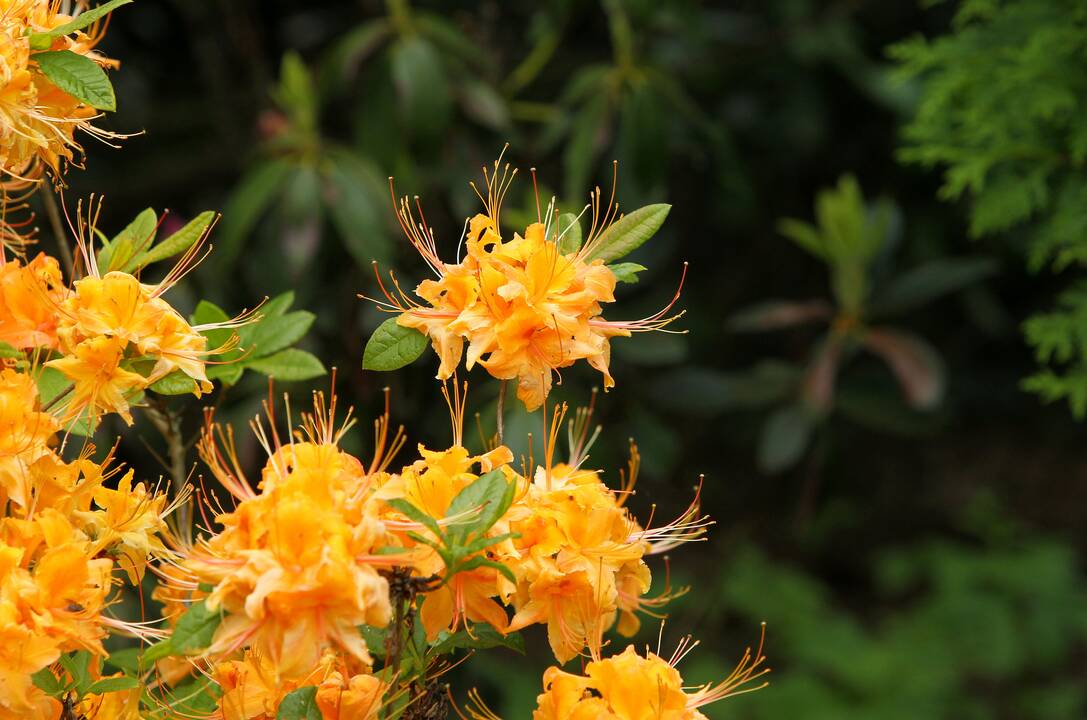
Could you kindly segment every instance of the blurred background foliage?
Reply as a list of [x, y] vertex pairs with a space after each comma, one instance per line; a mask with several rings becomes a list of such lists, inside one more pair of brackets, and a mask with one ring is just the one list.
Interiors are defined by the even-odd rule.
[[[686, 547], [671, 559], [672, 583], [695, 581], [663, 630], [665, 648], [690, 631], [703, 641], [686, 662], [695, 679], [724, 674], [765, 619], [774, 672], [772, 689], [708, 709], [713, 718], [1082, 718], [1085, 711], [1084, 462], [1082, 430], [1064, 405], [1043, 405], [1019, 383], [1084, 411], [1087, 295], [1076, 282], [1087, 221], [1084, 187], [1087, 12], [1074, 0], [983, 0], [918, 4], [912, 0], [831, 0], [451, 2], [393, 0], [142, 0], [114, 18], [105, 50], [125, 63], [115, 77], [120, 105], [109, 129], [137, 133], [120, 153], [94, 145], [87, 171], [72, 175], [68, 199], [105, 193], [104, 227], [121, 228], [147, 205], [171, 208], [163, 227], [173, 231], [209, 207], [223, 210], [212, 255], [173, 299], [189, 311], [204, 297], [231, 314], [281, 293], [308, 334], [298, 345], [338, 369], [337, 390], [364, 417], [379, 410], [383, 385], [390, 384], [394, 416], [416, 441], [439, 447], [450, 440], [444, 411], [436, 413], [433, 355], [389, 376], [360, 370], [363, 344], [384, 317], [356, 295], [375, 293], [372, 259], [413, 285], [425, 268], [396, 229], [387, 177], [401, 193], [419, 196], [448, 256], [478, 202], [468, 184], [502, 150], [522, 171], [503, 212], [508, 232], [536, 217], [528, 168], [537, 167], [542, 195], [577, 213], [594, 183], [610, 189], [613, 158], [619, 162], [618, 197], [626, 209], [664, 201], [674, 206], [660, 235], [630, 258], [648, 267], [637, 285], [624, 285], [609, 318], [641, 318], [668, 302], [687, 260], [685, 335], [642, 336], [614, 343], [613, 370], [620, 390], [598, 398], [604, 433], [590, 460], [615, 480], [630, 436], [638, 441], [644, 464], [635, 510], [672, 516], [704, 473], [705, 508], [719, 521], [708, 543]], [[524, 717], [548, 660], [543, 635], [529, 634], [529, 659], [483, 654], [462, 670], [507, 718]], [[249, 372], [210, 400], [240, 429], [268, 392], [263, 376]], [[127, 438], [121, 452], [147, 475], [162, 471], [144, 445], [161, 450], [161, 437]], [[496, 386], [476, 376], [470, 400], [486, 432], [493, 432]], [[583, 404], [597, 379], [589, 370], [566, 371], [556, 397]], [[542, 420], [513, 412], [505, 430], [517, 449]], [[171, 399], [187, 437], [200, 425], [198, 404]], [[353, 452], [367, 452], [366, 423], [346, 441]], [[319, 379], [282, 387], [301, 397], [328, 382]], [[255, 443], [239, 447], [249, 467], [262, 460]], [[1019, 326], [1026, 332], [1048, 369], [1039, 372]], [[640, 642], [656, 643], [657, 625], [646, 622]], [[1058, 275], [1029, 272], [1055, 262]]]

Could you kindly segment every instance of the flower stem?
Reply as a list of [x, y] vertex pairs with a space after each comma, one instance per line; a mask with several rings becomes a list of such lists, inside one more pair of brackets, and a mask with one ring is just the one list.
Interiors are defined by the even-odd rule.
[[59, 207], [52, 187], [46, 187], [41, 194], [46, 213], [49, 220], [52, 232], [59, 251], [64, 268], [69, 278], [73, 278], [74, 268], [74, 260], [66, 239], [66, 235], [60, 215]]
[[504, 444], [504, 409], [507, 383], [504, 379], [500, 384], [496, 413], [497, 419], [496, 423], [499, 445]]

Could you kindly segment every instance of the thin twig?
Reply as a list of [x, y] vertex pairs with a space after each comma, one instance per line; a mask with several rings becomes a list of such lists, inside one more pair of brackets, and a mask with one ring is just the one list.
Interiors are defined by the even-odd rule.
[[497, 409], [496, 413], [497, 417], [497, 427], [498, 441], [500, 445], [504, 445], [504, 410], [507, 382], [504, 380], [500, 382], [500, 386], [497, 404]]
[[[148, 405], [144, 408], [148, 418], [167, 444], [168, 469], [171, 479], [171, 494], [176, 495], [181, 492], [187, 482], [187, 461], [186, 444], [182, 434], [180, 416], [168, 407], [164, 401], [148, 393]], [[189, 504], [181, 504], [177, 511], [178, 526], [186, 529], [191, 521]]]
[[[66, 272], [69, 278], [73, 278], [74, 268], [74, 260], [66, 238], [67, 237], [61, 217], [59, 207], [55, 195], [55, 190], [50, 186], [42, 190], [41, 195], [47, 216]], [[50, 185], [44, 181], [43, 185]]]

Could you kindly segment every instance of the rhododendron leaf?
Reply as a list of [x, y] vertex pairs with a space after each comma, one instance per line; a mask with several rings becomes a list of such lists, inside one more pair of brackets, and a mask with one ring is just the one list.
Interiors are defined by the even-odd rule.
[[142, 662], [148, 665], [166, 657], [172, 656], [177, 654], [171, 642], [171, 638], [167, 638], [148, 647], [144, 652], [142, 656]]
[[140, 658], [143, 653], [142, 649], [138, 647], [128, 648], [115, 651], [108, 656], [105, 660], [106, 664], [130, 674], [136, 674], [139, 670], [141, 662]]
[[0, 358], [7, 359], [15, 358], [16, 359], [24, 357], [24, 353], [6, 342], [0, 342]]
[[109, 111], [116, 111], [116, 100], [113, 87], [103, 69], [92, 59], [67, 50], [35, 53], [31, 56], [46, 77], [58, 88], [78, 100], [95, 109]]
[[633, 284], [637, 283], [639, 279], [637, 274], [648, 269], [646, 267], [637, 263], [627, 262], [608, 265], [608, 269], [615, 275], [617, 281], [625, 283]]
[[384, 659], [385, 655], [385, 646], [387, 635], [387, 629], [366, 625], [360, 625], [358, 628], [359, 632], [366, 644], [370, 654], [379, 659]]
[[441, 537], [441, 530], [437, 521], [413, 505], [407, 500], [400, 498], [394, 498], [385, 500], [386, 504], [412, 521], [418, 523], [432, 531], [437, 536]]
[[31, 675], [33, 684], [50, 696], [59, 698], [66, 690], [65, 686], [53, 673], [48, 666], [39, 671]]
[[247, 357], [253, 359], [266, 357], [292, 345], [304, 337], [314, 322], [316, 315], [305, 311], [296, 311], [277, 316], [266, 315], [258, 322], [238, 328], [238, 333], [241, 351], [250, 353]]
[[[173, 712], [164, 717], [209, 717], [217, 708], [216, 698], [219, 693], [214, 681], [207, 677], [199, 676], [191, 681], [175, 687], [165, 692], [163, 696], [154, 698], [156, 711], [164, 705]], [[162, 714], [153, 713], [148, 717], [163, 717]]]
[[197, 388], [196, 382], [190, 378], [181, 371], [177, 370], [170, 373], [153, 383], [148, 389], [161, 395], [183, 395], [193, 393]]
[[85, 651], [78, 651], [71, 654], [61, 655], [59, 662], [72, 678], [71, 687], [76, 688], [81, 695], [88, 687], [92, 681], [89, 667], [91, 656], [89, 652]]
[[447, 518], [471, 513], [478, 508], [478, 515], [457, 521], [449, 527], [449, 537], [458, 544], [463, 544], [471, 534], [483, 534], [503, 516], [512, 502], [515, 491], [513, 484], [507, 481], [501, 470], [494, 470], [483, 475], [459, 492], [452, 500], [446, 514]]
[[511, 570], [505, 565], [496, 561], [490, 560], [484, 556], [480, 555], [471, 558], [457, 567], [457, 572], [465, 572], [483, 567], [489, 567], [494, 569], [500, 573], [512, 583], [516, 583], [517, 579]]
[[292, 169], [292, 164], [285, 159], [274, 159], [258, 165], [246, 174], [230, 198], [223, 212], [223, 221], [218, 238], [214, 270], [223, 275], [232, 267], [242, 248], [249, 233], [282, 188]]
[[582, 246], [582, 235], [580, 223], [577, 216], [572, 213], [565, 213], [559, 215], [555, 224], [555, 239], [558, 245], [559, 252], [565, 255], [576, 253]]
[[815, 420], [811, 413], [802, 407], [793, 405], [778, 410], [769, 417], [763, 427], [759, 441], [757, 458], [760, 469], [768, 473], [775, 473], [783, 471], [795, 465], [808, 447], [815, 424]]
[[363, 355], [363, 369], [386, 371], [396, 370], [409, 364], [419, 357], [426, 349], [428, 342], [427, 337], [415, 329], [403, 327], [397, 324], [396, 318], [389, 318], [378, 327], [367, 343]]
[[[54, 368], [48, 367], [42, 367], [38, 373], [37, 380], [39, 399], [43, 407], [56, 400], [52, 412], [57, 415], [58, 411], [57, 406], [63, 406], [64, 400], [57, 400], [58, 396], [62, 393], [69, 393], [72, 385], [71, 381], [62, 373]], [[84, 417], [73, 421], [64, 430], [76, 435], [87, 437], [92, 435], [90, 418]]]
[[473, 554], [512, 538], [519, 537], [518, 533], [504, 533], [499, 535], [479, 537], [463, 546], [462, 550], [466, 554]]
[[589, 260], [599, 259], [609, 263], [626, 255], [641, 246], [657, 232], [665, 220], [671, 208], [670, 204], [653, 204], [638, 209], [620, 218], [591, 243], [592, 249], [587, 258]]
[[221, 621], [221, 617], [219, 611], [212, 611], [207, 608], [204, 600], [192, 604], [179, 620], [169, 641], [174, 654], [191, 654], [207, 648], [211, 643], [212, 638]]
[[294, 348], [290, 348], [278, 352], [272, 355], [244, 362], [245, 367], [282, 381], [298, 381], [312, 379], [326, 374], [325, 368], [317, 358], [308, 352]]
[[269, 300], [261, 306], [260, 311], [264, 317], [275, 317], [280, 316], [286, 313], [294, 303], [295, 295], [293, 291], [287, 291]]
[[322, 720], [322, 715], [316, 703], [316, 696], [317, 690], [316, 686], [305, 686], [292, 691], [285, 696], [281, 702], [276, 716], [277, 720]]
[[101, 679], [92, 683], [85, 692], [99, 694], [129, 690], [140, 687], [141, 683], [139, 679], [132, 677], [112, 677]]
[[525, 644], [522, 636], [516, 632], [504, 635], [490, 625], [479, 623], [471, 625], [470, 630], [462, 630], [452, 633], [446, 630], [441, 631], [430, 646], [430, 655], [447, 654], [459, 649], [487, 649], [497, 647], [505, 647], [513, 650], [521, 654], [525, 654]]
[[46, 32], [33, 32], [29, 38], [31, 50], [45, 50], [50, 47], [55, 39], [85, 28], [121, 6], [129, 4], [134, 0], [110, 0], [109, 2], [81, 13], [68, 22], [51, 29]]
[[123, 270], [137, 256], [151, 246], [155, 236], [158, 220], [156, 212], [150, 207], [144, 210], [106, 245], [98, 253], [97, 262], [100, 273], [104, 274], [112, 270]]
[[440, 56], [432, 44], [418, 34], [413, 34], [404, 37], [394, 44], [390, 53], [392, 78], [396, 89], [402, 118], [419, 134], [430, 137], [436, 136], [447, 124], [452, 107], [452, 98], [449, 82]]
[[135, 259], [131, 261], [125, 269], [127, 273], [171, 257], [186, 251], [204, 235], [215, 221], [216, 215], [213, 211], [205, 211], [194, 218], [180, 229], [144, 252], [137, 255]]

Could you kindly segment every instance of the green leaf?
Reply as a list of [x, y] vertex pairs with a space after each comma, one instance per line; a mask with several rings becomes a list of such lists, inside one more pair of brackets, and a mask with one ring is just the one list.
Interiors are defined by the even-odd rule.
[[295, 348], [289, 348], [266, 357], [244, 362], [244, 367], [253, 370], [282, 381], [297, 381], [306, 380], [325, 375], [326, 371], [320, 360], [308, 352]]
[[768, 473], [776, 473], [781, 472], [795, 465], [800, 459], [809, 445], [814, 425], [814, 419], [810, 413], [800, 406], [788, 406], [777, 411], [770, 415], [763, 427], [759, 442], [757, 458], [760, 469]]
[[167, 714], [152, 714], [148, 717], [173, 718], [187, 717], [185, 718], [208, 717], [217, 709], [218, 686], [209, 677], [199, 676], [192, 680], [174, 688], [156, 700], [170, 709], [173, 713]]
[[397, 325], [397, 318], [389, 318], [378, 327], [367, 343], [363, 355], [363, 369], [386, 371], [396, 370], [409, 364], [419, 357], [426, 349], [428, 342], [427, 336], [412, 328], [407, 328]]
[[439, 538], [441, 535], [441, 529], [436, 520], [403, 498], [393, 498], [385, 501], [387, 505], [411, 520], [427, 528]]
[[149, 665], [169, 656], [177, 655], [178, 653], [174, 648], [171, 642], [171, 638], [167, 638], [148, 647], [142, 654], [141, 661], [144, 664]]
[[194, 654], [209, 647], [215, 632], [221, 621], [221, 614], [217, 611], [212, 611], [207, 608], [204, 600], [192, 604], [179, 620], [169, 640], [173, 653], [183, 655]]
[[276, 317], [285, 314], [293, 304], [295, 299], [295, 295], [293, 291], [287, 291], [266, 302], [261, 308], [261, 314], [265, 317]]
[[636, 263], [627, 262], [609, 265], [607, 266], [616, 277], [617, 281], [632, 284], [637, 283], [639, 279], [637, 274], [648, 269], [644, 266]]
[[140, 666], [140, 659], [144, 649], [137, 647], [132, 647], [119, 650], [112, 652], [105, 660], [106, 664], [130, 674], [134, 674], [138, 673]]
[[965, 288], [996, 272], [996, 262], [988, 258], [945, 258], [928, 262], [899, 275], [879, 292], [869, 306], [869, 313], [883, 315], [907, 311], [923, 305], [939, 297]]
[[131, 690], [141, 686], [141, 682], [138, 678], [132, 677], [113, 677], [101, 679], [93, 683], [87, 688], [86, 693], [102, 694], [127, 690]]
[[459, 492], [452, 500], [446, 514], [446, 518], [469, 513], [479, 507], [479, 513], [470, 519], [459, 521], [449, 526], [448, 535], [451, 542], [461, 544], [472, 534], [483, 534], [495, 524], [505, 513], [511, 504], [516, 491], [514, 484], [506, 480], [504, 473], [500, 470], [494, 470], [483, 475]]
[[212, 211], [205, 211], [194, 218], [183, 227], [160, 242], [150, 249], [138, 255], [128, 266], [125, 270], [130, 272], [179, 254], [187, 250], [203, 236], [211, 226], [215, 219], [216, 213]]
[[379, 659], [384, 659], [385, 655], [385, 646], [387, 635], [387, 629], [375, 627], [367, 625], [358, 626], [359, 632], [366, 644], [370, 654]]
[[[72, 383], [63, 373], [51, 367], [42, 367], [38, 373], [37, 382], [39, 397], [42, 406], [48, 405], [62, 393], [69, 392]], [[89, 437], [91, 433], [91, 424], [89, 419], [85, 417], [71, 423], [64, 431], [77, 435]], [[66, 400], [58, 400], [58, 405], [62, 407]], [[52, 410], [56, 414], [56, 406]]]
[[642, 245], [658, 231], [669, 213], [671, 206], [667, 204], [653, 204], [638, 209], [622, 217], [601, 234], [592, 244], [592, 250], [588, 256], [588, 260], [599, 259], [609, 263], [626, 255]]
[[232, 267], [243, 248], [248, 235], [283, 187], [294, 165], [283, 159], [274, 159], [258, 164], [245, 174], [231, 196], [224, 210], [221, 228], [217, 235], [219, 241], [217, 245], [214, 270], [223, 276]]
[[558, 216], [555, 228], [555, 240], [558, 245], [559, 252], [566, 256], [579, 251], [583, 241], [580, 223], [576, 215], [572, 213], [563, 213]]
[[448, 79], [440, 56], [429, 41], [418, 35], [411, 35], [398, 40], [393, 46], [391, 52], [391, 74], [399, 100], [402, 119], [416, 132], [427, 137], [435, 137], [447, 126], [452, 106], [452, 98]]
[[0, 359], [21, 359], [24, 357], [24, 353], [8, 343], [0, 342]]
[[393, 255], [393, 243], [387, 231], [387, 187], [382, 187], [376, 167], [352, 153], [344, 152], [334, 152], [325, 173], [324, 199], [332, 222], [346, 249], [360, 266], [368, 266], [372, 261], [387, 262]]
[[89, 652], [85, 651], [77, 651], [77, 652], [60, 656], [59, 661], [62, 666], [68, 673], [71, 677], [73, 686], [80, 694], [84, 693], [92, 682], [89, 667], [91, 656]]
[[112, 270], [123, 270], [133, 262], [136, 257], [148, 249], [154, 241], [158, 220], [156, 212], [150, 207], [144, 210], [107, 244], [98, 252], [97, 261], [100, 272], [104, 274]]
[[66, 690], [65, 686], [54, 674], [48, 666], [31, 675], [32, 683], [51, 697], [59, 698]]
[[496, 570], [512, 583], [516, 583], [517, 579], [511, 570], [505, 565], [499, 562], [487, 559], [485, 555], [477, 555], [470, 558], [466, 561], [456, 566], [452, 572], [464, 572], [473, 570], [482, 567], [489, 567]]
[[133, 2], [133, 0], [110, 0], [109, 2], [79, 14], [70, 21], [45, 32], [39, 32], [31, 33], [29, 40], [31, 50], [47, 50], [52, 44], [54, 40], [87, 27], [119, 7]]
[[441, 631], [430, 646], [429, 653], [433, 655], [447, 654], [459, 649], [488, 649], [498, 647], [505, 647], [513, 650], [521, 654], [525, 654], [525, 646], [523, 637], [517, 632], [504, 635], [488, 624], [477, 623], [472, 625], [471, 630], [461, 630], [455, 633], [451, 633], [446, 630]]
[[180, 370], [175, 370], [150, 385], [149, 389], [157, 394], [170, 396], [191, 394], [197, 390], [197, 385], [195, 381]]
[[305, 311], [296, 311], [281, 315], [267, 315], [258, 322], [238, 329], [241, 350], [249, 352], [247, 366], [254, 359], [265, 358], [292, 345], [304, 337], [315, 320], [315, 315]]
[[56, 87], [89, 106], [98, 110], [111, 111], [116, 110], [116, 100], [113, 87], [103, 69], [92, 59], [67, 50], [42, 52], [32, 55], [42, 72]]
[[277, 720], [321, 720], [322, 715], [316, 703], [317, 688], [313, 686], [305, 686], [292, 691], [285, 696], [281, 702], [276, 716]]

